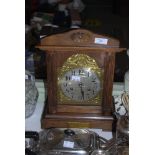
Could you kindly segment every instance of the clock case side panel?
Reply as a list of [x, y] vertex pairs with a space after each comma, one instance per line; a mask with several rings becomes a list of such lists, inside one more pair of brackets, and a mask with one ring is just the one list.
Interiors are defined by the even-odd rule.
[[114, 76], [115, 60], [115, 54], [113, 53], [106, 53], [107, 55], [104, 62], [104, 69], [105, 67], [104, 73], [105, 77], [104, 75], [103, 90], [103, 95], [104, 93], [102, 100], [103, 98], [102, 105], [103, 103], [102, 107], [102, 111], [103, 115], [112, 115], [113, 111], [113, 103], [112, 96], [113, 82]]
[[57, 104], [56, 97], [57, 87], [56, 87], [54, 82], [52, 82], [56, 80], [56, 76], [55, 74], [56, 70], [56, 66], [54, 65], [56, 65], [54, 57], [54, 53], [46, 53], [46, 57], [47, 71], [47, 83], [48, 83], [47, 87], [48, 91], [47, 90], [48, 94], [48, 102], [47, 100], [48, 104], [47, 106], [48, 108], [48, 112], [51, 113], [56, 113], [57, 109]]

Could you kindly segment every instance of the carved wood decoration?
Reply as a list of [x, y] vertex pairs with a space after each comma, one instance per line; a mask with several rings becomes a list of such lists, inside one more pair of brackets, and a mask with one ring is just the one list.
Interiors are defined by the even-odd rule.
[[93, 33], [87, 30], [81, 29], [76, 29], [63, 33], [49, 36], [42, 39], [40, 44], [36, 47], [46, 52], [47, 72], [48, 94], [48, 100], [43, 113], [41, 122], [42, 128], [56, 127], [63, 128], [101, 128], [105, 130], [111, 130], [112, 128], [113, 117], [112, 116], [112, 90], [114, 73], [115, 61], [115, 53], [125, 50], [124, 48], [119, 48], [119, 41], [113, 38]]

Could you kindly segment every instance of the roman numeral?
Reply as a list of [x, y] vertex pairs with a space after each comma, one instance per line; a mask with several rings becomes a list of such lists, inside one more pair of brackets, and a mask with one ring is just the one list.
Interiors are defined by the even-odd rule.
[[75, 71], [72, 71], [72, 75], [75, 75]]
[[69, 80], [71, 80], [70, 76], [66, 76], [65, 79], [66, 77], [66, 81]]

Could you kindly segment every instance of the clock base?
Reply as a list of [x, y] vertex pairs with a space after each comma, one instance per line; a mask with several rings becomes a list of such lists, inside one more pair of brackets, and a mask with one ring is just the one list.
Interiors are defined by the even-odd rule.
[[114, 119], [112, 115], [110, 116], [104, 116], [101, 114], [87, 114], [69, 113], [58, 113], [52, 114], [48, 113], [46, 106], [45, 106], [43, 114], [41, 120], [41, 127], [45, 129], [48, 128], [54, 127], [55, 128], [97, 128], [102, 129], [105, 131], [112, 131], [112, 125], [114, 121]]

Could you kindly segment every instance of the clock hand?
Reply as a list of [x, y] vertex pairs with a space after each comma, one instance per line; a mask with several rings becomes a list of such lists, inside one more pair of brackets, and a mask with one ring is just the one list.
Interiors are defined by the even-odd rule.
[[84, 92], [81, 87], [81, 93], [83, 101], [84, 99]]
[[84, 92], [82, 88], [83, 83], [80, 82], [79, 85], [81, 92], [82, 98], [84, 101]]

